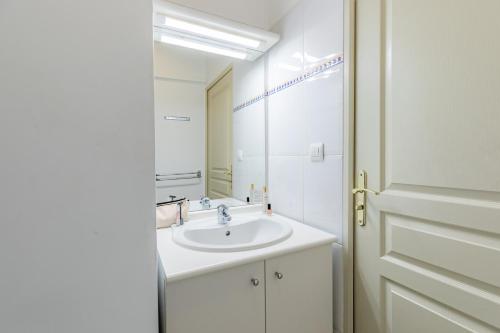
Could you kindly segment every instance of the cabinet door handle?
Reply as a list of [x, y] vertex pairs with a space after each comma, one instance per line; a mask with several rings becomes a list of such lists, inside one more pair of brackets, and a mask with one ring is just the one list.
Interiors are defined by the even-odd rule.
[[283, 278], [283, 274], [279, 272], [275, 272], [275, 274], [274, 274], [277, 279], [281, 280]]
[[260, 283], [260, 282], [257, 278], [253, 278], [252, 277], [251, 282], [254, 287], [257, 287]]

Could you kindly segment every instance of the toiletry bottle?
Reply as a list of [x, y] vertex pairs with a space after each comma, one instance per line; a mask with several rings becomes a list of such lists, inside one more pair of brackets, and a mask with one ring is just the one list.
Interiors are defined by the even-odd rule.
[[263, 188], [262, 198], [262, 202], [263, 212], [266, 213], [268, 204], [268, 197], [267, 188], [265, 185]]
[[254, 204], [255, 200], [255, 186], [256, 185], [252, 184], [251, 183], [249, 196], [250, 198], [250, 203], [253, 204]]
[[269, 202], [267, 205], [267, 215], [271, 216], [272, 214], [272, 210], [271, 205]]

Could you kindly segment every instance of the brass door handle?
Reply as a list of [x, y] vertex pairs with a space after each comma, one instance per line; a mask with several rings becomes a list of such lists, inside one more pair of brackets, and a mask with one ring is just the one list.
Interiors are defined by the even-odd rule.
[[358, 186], [352, 190], [353, 195], [356, 195], [355, 212], [355, 216], [357, 221], [360, 226], [366, 226], [366, 194], [369, 193], [376, 195], [379, 195], [380, 193], [376, 191], [367, 188], [367, 172], [363, 170], [358, 173]]
[[380, 193], [376, 191], [370, 189], [364, 188], [354, 188], [352, 191], [353, 194], [364, 193], [371, 193], [375, 195], [379, 195]]

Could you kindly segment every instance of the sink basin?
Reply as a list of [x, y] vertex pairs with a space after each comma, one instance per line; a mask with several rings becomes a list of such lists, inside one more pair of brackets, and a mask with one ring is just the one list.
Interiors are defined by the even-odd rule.
[[181, 227], [175, 227], [173, 230], [173, 240], [178, 244], [188, 248], [202, 251], [217, 252], [228, 252], [250, 250], [269, 246], [280, 242], [289, 237], [292, 233], [292, 229], [288, 223], [276, 219], [264, 217], [256, 217], [254, 218], [235, 218], [227, 225], [219, 225], [215, 219], [203, 221], [189, 223]]

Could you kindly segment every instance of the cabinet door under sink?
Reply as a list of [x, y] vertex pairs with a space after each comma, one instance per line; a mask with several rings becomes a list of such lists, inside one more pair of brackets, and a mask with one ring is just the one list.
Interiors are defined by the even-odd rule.
[[329, 333], [333, 332], [332, 323], [333, 312], [332, 307], [332, 251], [331, 246], [327, 245], [271, 259], [266, 261], [266, 309], [267, 313], [266, 320], [266, 333], [302, 333], [306, 332], [323, 333]]
[[254, 263], [171, 283], [167, 282], [166, 291], [166, 333], [265, 333], [265, 286], [264, 261]]

